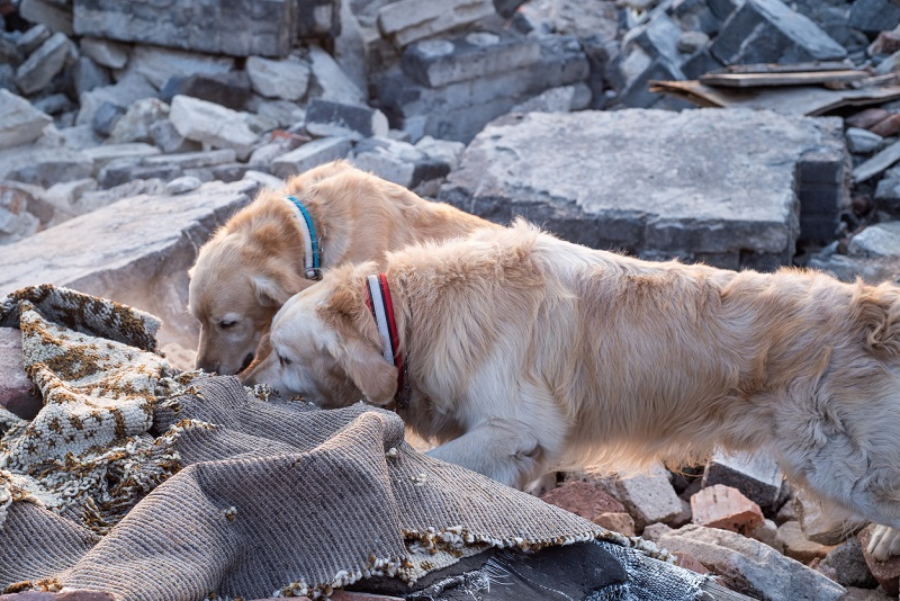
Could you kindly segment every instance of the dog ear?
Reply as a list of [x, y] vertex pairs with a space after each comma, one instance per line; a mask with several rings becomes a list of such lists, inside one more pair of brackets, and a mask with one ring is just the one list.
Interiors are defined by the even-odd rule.
[[388, 405], [394, 398], [397, 392], [397, 368], [386, 361], [381, 352], [369, 343], [362, 340], [351, 340], [335, 349], [331, 353], [338, 364], [345, 372], [370, 403], [381, 406]]
[[259, 273], [251, 276], [250, 281], [259, 302], [264, 306], [279, 307], [285, 304], [289, 298], [304, 288], [303, 283], [304, 279], [288, 270], [272, 270], [267, 273]]

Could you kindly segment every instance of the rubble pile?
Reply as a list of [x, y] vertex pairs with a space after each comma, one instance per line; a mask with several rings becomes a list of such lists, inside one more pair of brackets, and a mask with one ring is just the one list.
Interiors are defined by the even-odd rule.
[[542, 499], [605, 526], [609, 524], [624, 525], [620, 532], [639, 535], [676, 554], [680, 566], [704, 574], [716, 575], [728, 588], [756, 599], [866, 599], [874, 601], [896, 597], [900, 581], [900, 560], [877, 562], [864, 551], [873, 527], [860, 523], [829, 519], [819, 504], [793, 489], [772, 459], [763, 453], [717, 454], [705, 466], [686, 468], [672, 472], [658, 465], [645, 475], [610, 474], [593, 470], [568, 473], [558, 487], [543, 494]]

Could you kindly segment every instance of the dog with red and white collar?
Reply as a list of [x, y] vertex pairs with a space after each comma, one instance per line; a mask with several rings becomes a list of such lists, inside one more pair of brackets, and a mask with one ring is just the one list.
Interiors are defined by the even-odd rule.
[[879, 524], [869, 548], [880, 560], [900, 551], [900, 287], [842, 283], [824, 273], [787, 269], [771, 274], [722, 270], [702, 265], [648, 262], [566, 243], [521, 222], [512, 227], [484, 230], [441, 244], [419, 244], [388, 254], [382, 271], [373, 263], [336, 268], [318, 284], [290, 299], [276, 316], [271, 331], [272, 354], [249, 373], [246, 384], [266, 383], [285, 394], [299, 394], [326, 407], [346, 406], [363, 398], [378, 406], [394, 408], [421, 437], [441, 443], [429, 455], [475, 470], [508, 485], [520, 487], [553, 469], [599, 462], [640, 464], [660, 460], [680, 466], [703, 460], [713, 450], [771, 449], [788, 478], [837, 514], [863, 517]]

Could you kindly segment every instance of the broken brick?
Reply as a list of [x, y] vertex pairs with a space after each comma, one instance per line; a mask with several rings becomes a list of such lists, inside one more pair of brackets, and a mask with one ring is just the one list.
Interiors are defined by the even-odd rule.
[[626, 510], [622, 504], [590, 482], [571, 482], [552, 490], [539, 497], [546, 502], [560, 507], [589, 520], [603, 513], [621, 513]]
[[833, 548], [833, 547], [820, 544], [809, 540], [805, 535], [798, 521], [788, 521], [778, 527], [778, 538], [782, 543], [784, 547], [784, 554], [787, 556], [807, 564], [814, 559], [819, 558], [824, 558]]
[[596, 524], [602, 527], [612, 531], [618, 532], [626, 536], [635, 536], [635, 524], [633, 519], [628, 513], [622, 512], [605, 512], [594, 517], [592, 521]]
[[748, 535], [764, 522], [764, 516], [759, 506], [751, 501], [735, 488], [718, 484], [711, 487], [707, 487], [691, 497], [691, 506], [693, 513], [692, 520], [694, 524], [711, 528], [718, 528]]

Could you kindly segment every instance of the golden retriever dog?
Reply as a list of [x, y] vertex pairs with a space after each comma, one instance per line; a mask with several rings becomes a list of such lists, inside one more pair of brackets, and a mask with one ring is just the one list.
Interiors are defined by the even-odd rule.
[[510, 228], [477, 231], [466, 239], [412, 246], [388, 255], [383, 277], [371, 278], [380, 268], [374, 263], [342, 267], [325, 276], [322, 283], [293, 297], [275, 317], [271, 333], [272, 354], [246, 375], [245, 384], [266, 383], [284, 394], [305, 396], [327, 408], [347, 405], [363, 398], [376, 405], [395, 409], [417, 433], [443, 443], [428, 453], [518, 488], [550, 469], [616, 459], [638, 464], [660, 459], [678, 465], [704, 459], [716, 447], [732, 450], [772, 449], [788, 477], [836, 509], [881, 524], [871, 546], [880, 559], [898, 551], [900, 519], [900, 287], [845, 284], [823, 273], [786, 268], [774, 274], [732, 271], [675, 262], [648, 262], [563, 242], [521, 222]]
[[[335, 161], [315, 168], [288, 181], [282, 190], [264, 190], [252, 203], [234, 215], [199, 251], [197, 262], [190, 271], [189, 310], [201, 325], [196, 367], [223, 375], [237, 374], [251, 363], [276, 311], [293, 295], [318, 282], [322, 269], [373, 260], [380, 264], [386, 252], [415, 242], [450, 238], [493, 224], [442, 203], [426, 201], [405, 188], [362, 171], [343, 161]], [[305, 225], [308, 216], [313, 227]]]

